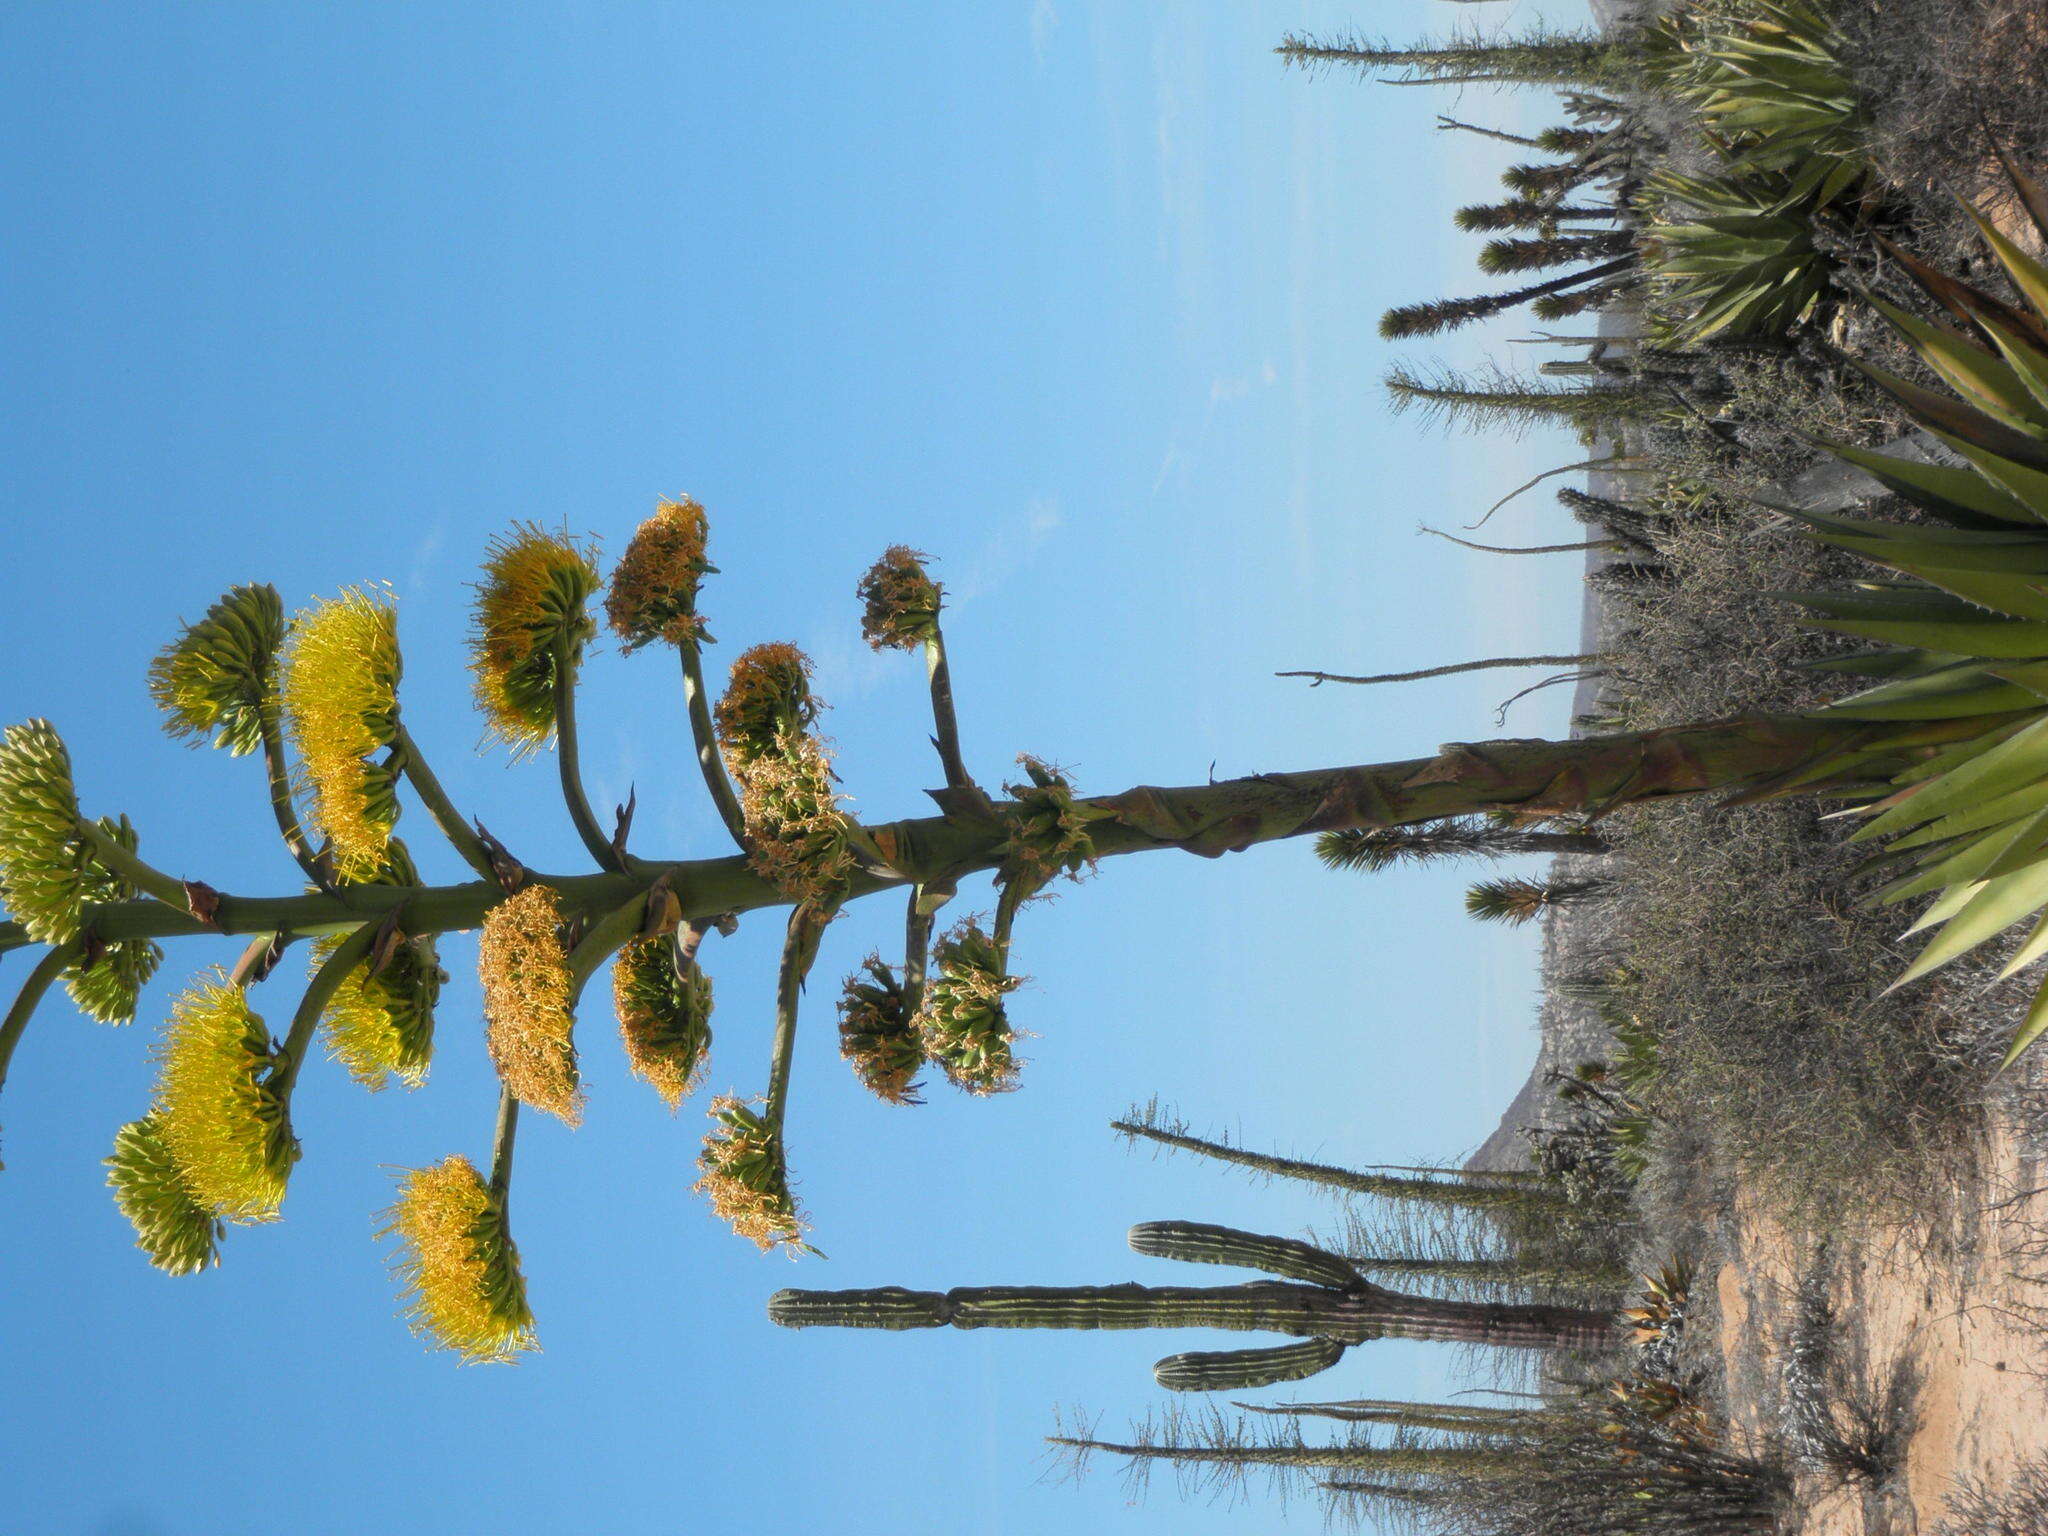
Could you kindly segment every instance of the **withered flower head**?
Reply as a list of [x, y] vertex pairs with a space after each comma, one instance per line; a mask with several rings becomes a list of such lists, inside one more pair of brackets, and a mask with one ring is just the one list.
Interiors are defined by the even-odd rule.
[[404, 1171], [395, 1203], [384, 1212], [378, 1236], [396, 1236], [400, 1247], [392, 1263], [405, 1316], [413, 1332], [434, 1346], [459, 1353], [463, 1363], [511, 1363], [519, 1353], [538, 1348], [517, 1251], [509, 1232], [504, 1206], [469, 1160], [457, 1154], [429, 1168]]
[[703, 507], [692, 498], [660, 502], [654, 515], [640, 525], [613, 575], [605, 606], [610, 625], [630, 650], [659, 639], [683, 648], [707, 639], [695, 606], [702, 577], [714, 569], [705, 559], [707, 522]]
[[710, 978], [694, 960], [679, 972], [675, 948], [668, 937], [643, 937], [626, 944], [615, 960], [612, 973], [615, 1006], [631, 1071], [654, 1087], [672, 1112], [697, 1087], [706, 1066], [711, 1039], [712, 987]]
[[839, 1006], [841, 1053], [865, 1087], [886, 1103], [901, 1105], [921, 1104], [916, 1075], [924, 1062], [923, 1046], [906, 1012], [904, 992], [889, 967], [872, 954], [862, 963], [866, 976], [859, 972], [846, 977]]
[[928, 557], [900, 544], [890, 548], [862, 577], [856, 592], [864, 605], [861, 633], [873, 649], [915, 649], [936, 632], [944, 589], [927, 574], [922, 562]]
[[795, 1253], [812, 1251], [802, 1235], [808, 1226], [790, 1189], [782, 1139], [749, 1104], [735, 1097], [721, 1096], [714, 1100], [709, 1111], [717, 1127], [705, 1140], [698, 1162], [703, 1175], [693, 1188], [708, 1197], [715, 1215], [728, 1222], [735, 1234], [753, 1241], [764, 1253], [782, 1245]]
[[780, 754], [756, 758], [739, 777], [751, 867], [793, 900], [823, 900], [842, 890], [857, 866], [850, 839], [853, 827], [834, 789], [830, 760], [822, 743], [808, 734], [789, 738]]
[[738, 776], [744, 777], [746, 766], [759, 757], [776, 755], [787, 738], [802, 735], [814, 721], [823, 704], [810, 691], [810, 660], [797, 646], [776, 642], [752, 646], [735, 660], [725, 692], [715, 706], [716, 727], [727, 765]]
[[967, 918], [933, 944], [932, 972], [916, 1023], [927, 1059], [940, 1068], [955, 1086], [977, 1095], [1008, 1091], [1017, 1085], [1019, 1066], [1012, 1051], [1015, 1034], [1008, 1023], [1003, 998], [1021, 984], [1021, 979], [1005, 974], [996, 945], [975, 919]]
[[580, 1123], [583, 1108], [570, 1007], [571, 983], [561, 938], [562, 915], [554, 888], [535, 882], [491, 909], [485, 920], [479, 944], [479, 974], [483, 990], [489, 1052], [501, 1081], [514, 1097], [573, 1126]]

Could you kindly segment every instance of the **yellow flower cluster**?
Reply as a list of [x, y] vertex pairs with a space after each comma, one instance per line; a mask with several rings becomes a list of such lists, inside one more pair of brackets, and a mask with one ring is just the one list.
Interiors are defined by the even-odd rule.
[[517, 1099], [575, 1126], [580, 1123], [584, 1100], [580, 1087], [571, 1008], [571, 983], [561, 939], [562, 916], [555, 890], [543, 884], [531, 884], [492, 909], [485, 919], [479, 946], [479, 973], [484, 995], [488, 1050], [502, 1082]]
[[490, 545], [479, 590], [471, 633], [475, 700], [491, 731], [520, 754], [545, 746], [554, 732], [556, 679], [564, 666], [573, 669], [594, 629], [585, 608], [600, 579], [594, 556], [566, 536], [521, 523]]
[[367, 759], [396, 738], [401, 661], [396, 634], [395, 600], [387, 589], [352, 588], [297, 615], [286, 649], [283, 700], [299, 762], [300, 776], [312, 802], [312, 820], [329, 842], [337, 877], [351, 882], [371, 879], [382, 864], [398, 811], [393, 777]]
[[283, 1103], [265, 1084], [273, 1064], [272, 1041], [262, 1019], [250, 1010], [244, 991], [217, 973], [194, 983], [173, 1002], [171, 1019], [154, 1050], [158, 1073], [152, 1117], [163, 1146], [198, 1204], [216, 1216], [243, 1223], [276, 1220], [297, 1151]]
[[516, 1249], [511, 1239], [503, 1207], [470, 1160], [456, 1154], [429, 1168], [405, 1171], [396, 1201], [384, 1214], [379, 1236], [395, 1236], [401, 1247], [392, 1265], [406, 1319], [415, 1334], [460, 1355], [464, 1363], [510, 1363], [518, 1353], [538, 1348]]
[[710, 979], [694, 961], [679, 974], [672, 943], [666, 936], [635, 939], [622, 948], [613, 967], [614, 1002], [630, 1070], [654, 1087], [672, 1112], [699, 1085], [707, 1063], [711, 1035], [712, 989]]

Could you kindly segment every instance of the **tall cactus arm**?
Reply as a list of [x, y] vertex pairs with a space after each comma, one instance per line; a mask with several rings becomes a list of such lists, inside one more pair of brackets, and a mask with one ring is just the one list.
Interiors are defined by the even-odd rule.
[[1132, 1250], [1141, 1254], [1184, 1261], [1255, 1269], [1278, 1277], [1343, 1290], [1360, 1288], [1362, 1278], [1351, 1265], [1338, 1256], [1298, 1240], [1257, 1234], [1213, 1224], [1178, 1221], [1142, 1223], [1131, 1228], [1127, 1239]]
[[1185, 1392], [1209, 1392], [1225, 1390], [1246, 1390], [1309, 1378], [1337, 1364], [1349, 1347], [1343, 1340], [1314, 1338], [1287, 1345], [1235, 1351], [1181, 1353], [1161, 1359], [1154, 1367], [1155, 1383], [1167, 1390]]

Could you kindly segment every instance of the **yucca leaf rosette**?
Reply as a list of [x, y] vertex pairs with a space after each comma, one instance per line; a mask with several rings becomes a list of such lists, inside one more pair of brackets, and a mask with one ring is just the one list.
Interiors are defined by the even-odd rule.
[[394, 772], [368, 759], [396, 740], [401, 659], [397, 640], [395, 602], [388, 589], [356, 587], [298, 613], [287, 644], [282, 697], [297, 756], [301, 783], [311, 803], [311, 820], [328, 841], [335, 874], [344, 882], [371, 881], [382, 864], [399, 811]]
[[803, 1252], [812, 1251], [802, 1237], [808, 1225], [790, 1189], [785, 1152], [780, 1134], [751, 1104], [730, 1095], [715, 1098], [709, 1112], [717, 1127], [705, 1140], [698, 1162], [702, 1175], [693, 1189], [707, 1197], [715, 1215], [728, 1223], [735, 1234], [753, 1241], [764, 1253], [780, 1246]]
[[[129, 939], [99, 945], [64, 969], [65, 988], [80, 1011], [102, 1023], [125, 1024], [133, 1022], [141, 989], [153, 977], [163, 958], [162, 948], [150, 939]], [[87, 905], [106, 905], [131, 900], [137, 895], [133, 887], [93, 861], [82, 870], [82, 896]], [[137, 833], [126, 818], [99, 818], [96, 824], [105, 837], [132, 852], [137, 846]]]
[[809, 728], [823, 704], [810, 691], [810, 662], [798, 648], [780, 642], [752, 646], [735, 661], [727, 688], [714, 711], [719, 740], [728, 771], [739, 785], [752, 868], [794, 900], [823, 900], [842, 890], [856, 868], [854, 823], [840, 808], [826, 746]]
[[561, 668], [574, 668], [595, 628], [586, 609], [601, 581], [594, 555], [563, 534], [549, 532], [534, 524], [517, 524], [489, 546], [474, 611], [471, 643], [475, 701], [491, 732], [520, 756], [549, 743], [555, 727], [555, 691]]
[[218, 1263], [218, 1244], [224, 1228], [221, 1221], [194, 1193], [165, 1142], [159, 1118], [153, 1114], [121, 1127], [111, 1155], [104, 1160], [118, 1207], [135, 1228], [138, 1246], [148, 1255], [152, 1265], [174, 1275], [192, 1274]]
[[693, 959], [679, 969], [676, 948], [666, 936], [636, 938], [621, 949], [612, 970], [615, 1007], [628, 1063], [634, 1074], [653, 1086], [672, 1112], [698, 1086], [706, 1066], [712, 1035], [710, 1023], [713, 1005], [711, 979]]
[[1014, 1033], [1007, 1020], [1003, 998], [1021, 984], [1021, 979], [1007, 975], [995, 940], [972, 918], [967, 918], [933, 944], [931, 974], [916, 1024], [926, 1058], [941, 1069], [954, 1085], [976, 1096], [1008, 1091], [1016, 1086], [1020, 1067], [1013, 1054]]
[[173, 1002], [171, 1018], [153, 1051], [158, 1072], [152, 1116], [162, 1143], [197, 1203], [212, 1214], [240, 1224], [276, 1220], [298, 1151], [284, 1102], [267, 1085], [276, 1058], [273, 1043], [262, 1019], [250, 1009], [244, 990], [216, 971], [195, 981]]
[[485, 919], [479, 946], [479, 974], [483, 991], [489, 1053], [503, 1085], [521, 1102], [554, 1115], [572, 1127], [580, 1123], [584, 1101], [573, 1040], [572, 985], [562, 941], [563, 918], [555, 889], [535, 882], [492, 908]]
[[405, 1318], [413, 1332], [432, 1346], [456, 1352], [464, 1364], [507, 1363], [538, 1346], [516, 1247], [511, 1238], [504, 1205], [468, 1159], [456, 1154], [431, 1167], [404, 1171], [395, 1203], [383, 1213], [378, 1237], [393, 1236], [400, 1245], [392, 1263]]
[[845, 978], [839, 1009], [841, 1053], [864, 1086], [884, 1102], [897, 1105], [922, 1104], [916, 1075], [924, 1064], [925, 1050], [906, 1008], [906, 997], [890, 968], [875, 954], [863, 961], [863, 969]]
[[860, 579], [856, 592], [863, 605], [862, 635], [872, 648], [914, 650], [936, 634], [942, 604], [943, 588], [927, 574], [922, 561], [929, 557], [904, 545], [892, 546]]
[[690, 497], [660, 502], [654, 515], [640, 525], [612, 577], [606, 600], [606, 614], [612, 628], [630, 651], [658, 640], [683, 648], [692, 647], [709, 639], [695, 605], [703, 576], [715, 570], [705, 558], [708, 524], [703, 507]]
[[80, 819], [67, 749], [51, 723], [39, 717], [0, 731], [0, 890], [9, 916], [20, 923], [35, 941], [52, 944], [66, 942], [78, 935], [91, 881], [77, 831]]
[[207, 742], [238, 757], [261, 747], [266, 715], [274, 705], [277, 657], [287, 635], [280, 597], [273, 586], [236, 585], [209, 607], [203, 619], [188, 625], [152, 660], [147, 680], [151, 697], [166, 714], [165, 730], [173, 736]]

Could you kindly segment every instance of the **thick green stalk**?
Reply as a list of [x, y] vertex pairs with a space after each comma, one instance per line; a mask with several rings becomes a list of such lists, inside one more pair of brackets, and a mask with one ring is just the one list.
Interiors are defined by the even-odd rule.
[[496, 874], [489, 855], [481, 840], [455, 808], [415, 741], [401, 723], [395, 725], [394, 745], [399, 749], [401, 771], [442, 834], [465, 862], [485, 880], [496, 884]]
[[686, 703], [695, 751], [703, 779], [712, 801], [736, 845], [744, 852], [748, 849], [744, 812], [728, 778], [718, 746], [709, 706], [709, 699], [702, 677], [700, 651], [696, 642], [679, 645]]
[[0, 1024], [0, 1087], [4, 1087], [13, 1052], [37, 1006], [51, 985], [81, 953], [83, 947], [77, 940], [50, 948], [32, 968]]
[[921, 1008], [926, 984], [931, 933], [937, 908], [928, 898], [928, 887], [920, 883], [910, 889], [905, 920], [905, 950], [901, 986], [904, 1019], [914, 1019]]
[[182, 913], [189, 910], [189, 897], [184, 882], [155, 868], [91, 822], [81, 818], [78, 824], [79, 836], [89, 847], [93, 859], [120, 879], [159, 903], [165, 904]]
[[577, 666], [569, 644], [565, 643], [556, 650], [554, 680], [554, 718], [557, 760], [561, 790], [570, 818], [587, 851], [602, 870], [620, 872], [623, 861], [604, 834], [588, 802], [580, 771], [580, 754], [575, 713]]
[[641, 932], [646, 918], [647, 894], [643, 891], [619, 905], [590, 925], [566, 957], [565, 964], [570, 978], [571, 1008], [575, 1006], [592, 975], [621, 948]]
[[345, 977], [369, 955], [380, 925], [366, 922], [343, 939], [312, 976], [294, 1014], [285, 1039], [276, 1056], [269, 1086], [287, 1104], [322, 1013]]
[[1543, 1410], [1501, 1409], [1475, 1410], [1457, 1405], [1377, 1400], [1349, 1402], [1276, 1404], [1233, 1403], [1240, 1410], [1276, 1416], [1322, 1418], [1342, 1422], [1391, 1424], [1407, 1428], [1466, 1434], [1510, 1435], [1534, 1429], [1549, 1421]]
[[778, 974], [775, 1021], [770, 1070], [762, 1119], [776, 1136], [781, 1134], [786, 1111], [799, 1007], [804, 983], [816, 956], [822, 931], [836, 913], [836, 906], [820, 908], [806, 902], [793, 908], [788, 921]]
[[[1824, 768], [1873, 776], [1901, 766], [1922, 748], [1969, 738], [2017, 717], [2008, 714], [1929, 722], [1859, 722], [1791, 716], [1750, 716], [1706, 724], [1559, 742], [1517, 740], [1446, 746], [1433, 758], [1249, 777], [1177, 788], [1142, 787], [1078, 802], [1112, 814], [1090, 828], [1098, 858], [1173, 848], [1214, 856], [1274, 840], [1352, 827], [1396, 826], [1506, 808], [1527, 813], [1605, 812], [1626, 804], [1746, 786]], [[474, 928], [506, 894], [494, 880], [440, 887], [351, 887], [344, 896], [319, 893], [275, 898], [222, 897], [211, 930], [182, 909], [149, 900], [96, 908], [90, 918], [102, 940], [225, 932], [314, 934], [344, 929], [404, 904], [412, 933]], [[595, 916], [645, 889], [646, 881], [666, 873], [687, 921], [790, 904], [779, 889], [736, 857], [642, 865], [640, 875], [536, 875], [558, 890], [566, 916]], [[863, 869], [848, 882], [848, 900], [919, 881], [997, 868], [1010, 825], [1000, 805], [993, 819], [937, 816], [880, 824], [867, 829], [892, 867], [886, 872]], [[31, 942], [19, 924], [0, 924], [0, 952]]]
[[1277, 1277], [1344, 1290], [1358, 1285], [1361, 1276], [1345, 1259], [1299, 1240], [1253, 1233], [1213, 1224], [1175, 1221], [1139, 1223], [1128, 1234], [1129, 1245], [1136, 1253], [1182, 1261], [1252, 1269]]
[[941, 628], [935, 621], [925, 640], [925, 651], [934, 721], [933, 743], [940, 758], [948, 788], [967, 789], [973, 786], [962, 756], [948, 661]]
[[276, 701], [267, 698], [259, 710], [259, 726], [270, 801], [280, 835], [292, 856], [307, 876], [325, 887], [332, 882], [321, 870], [298, 817], [292, 795], [290, 773]]
[[501, 1089], [496, 1122], [488, 1188], [502, 1207], [508, 1202], [519, 1108], [519, 1102], [509, 1090]]

